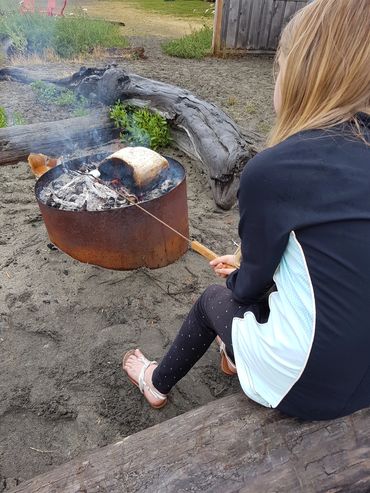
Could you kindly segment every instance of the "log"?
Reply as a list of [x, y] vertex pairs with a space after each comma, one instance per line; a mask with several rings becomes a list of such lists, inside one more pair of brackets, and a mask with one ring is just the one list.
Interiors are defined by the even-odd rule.
[[83, 117], [79, 117], [50, 122], [46, 122], [20, 126], [16, 126], [0, 129], [0, 165], [13, 164], [26, 159], [30, 153], [43, 153], [50, 156], [60, 157], [65, 153], [72, 153], [79, 149], [84, 149], [101, 145], [109, 141], [118, 136], [118, 132], [105, 112], [98, 112]]
[[[83, 96], [93, 100], [97, 99], [107, 105], [112, 105], [118, 100], [131, 104], [148, 107], [166, 117], [170, 122], [173, 129], [172, 136], [175, 145], [191, 157], [196, 158], [209, 180], [215, 202], [223, 209], [229, 209], [234, 205], [239, 184], [240, 174], [248, 160], [257, 153], [253, 143], [259, 138], [254, 134], [245, 132], [225, 113], [215, 105], [199, 98], [188, 91], [176, 86], [141, 77], [114, 66], [106, 68], [82, 68], [70, 77], [62, 79], [44, 80], [73, 89]], [[23, 81], [30, 81], [29, 72], [11, 69], [0, 70], [0, 79]]]
[[112, 445], [90, 452], [47, 473], [20, 484], [8, 493], [52, 493], [103, 492], [107, 493], [186, 492], [232, 493], [237, 492], [270, 493], [303, 492], [364, 493], [370, 490], [370, 408], [348, 417], [326, 422], [304, 422], [284, 416], [277, 411], [263, 408], [250, 401], [242, 393], [223, 398], [128, 437]]

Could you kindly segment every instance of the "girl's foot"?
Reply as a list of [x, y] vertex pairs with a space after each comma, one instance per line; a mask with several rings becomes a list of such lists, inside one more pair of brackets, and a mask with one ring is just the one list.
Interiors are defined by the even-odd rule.
[[167, 402], [167, 396], [161, 393], [153, 386], [152, 379], [152, 375], [157, 365], [157, 361], [149, 361], [142, 353], [139, 349], [131, 350], [126, 353], [123, 359], [122, 368], [127, 373], [129, 380], [138, 387], [150, 405], [154, 408], [158, 409], [163, 407]]

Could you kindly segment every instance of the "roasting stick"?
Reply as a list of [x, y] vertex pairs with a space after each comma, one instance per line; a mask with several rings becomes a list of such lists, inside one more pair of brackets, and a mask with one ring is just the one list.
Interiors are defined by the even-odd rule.
[[[117, 194], [124, 198], [131, 204], [136, 206], [143, 212], [151, 217], [157, 221], [188, 242], [192, 250], [198, 253], [202, 256], [209, 260], [213, 260], [220, 256], [196, 240], [192, 240], [181, 233], [141, 206], [136, 202], [133, 196], [121, 190], [114, 190]], [[102, 184], [110, 188], [107, 184], [95, 176], [90, 174], [89, 176], [93, 179]], [[236, 266], [231, 265], [223, 264], [223, 268], [236, 268]]]

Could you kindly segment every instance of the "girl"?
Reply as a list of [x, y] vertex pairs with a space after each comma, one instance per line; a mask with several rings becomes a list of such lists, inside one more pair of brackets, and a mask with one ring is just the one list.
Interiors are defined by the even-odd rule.
[[138, 349], [125, 354], [123, 366], [129, 377], [140, 389], [151, 405], [158, 408], [166, 404], [168, 391], [190, 370], [218, 335], [220, 339], [223, 371], [237, 373], [243, 390], [250, 398], [264, 406], [276, 408], [287, 414], [305, 419], [330, 419], [343, 416], [370, 405], [370, 70], [370, 8], [368, 0], [315, 0], [296, 14], [283, 32], [277, 57], [279, 68], [274, 97], [277, 118], [267, 149], [250, 161], [241, 175], [239, 194], [241, 252], [242, 260], [238, 269], [224, 269], [223, 264], [235, 265], [235, 257], [227, 255], [210, 262], [217, 275], [227, 276], [226, 286], [211, 285], [195, 303], [170, 349], [159, 365], [146, 359]]

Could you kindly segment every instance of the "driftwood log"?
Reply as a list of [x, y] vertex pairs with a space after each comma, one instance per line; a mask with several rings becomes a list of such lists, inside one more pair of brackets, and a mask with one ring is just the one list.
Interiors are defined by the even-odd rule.
[[114, 136], [118, 137], [118, 133], [106, 112], [100, 112], [85, 116], [51, 122], [46, 122], [27, 125], [16, 126], [0, 129], [0, 164], [4, 165], [9, 164], [13, 164], [26, 159], [30, 153], [43, 153], [50, 156], [59, 157], [64, 153], [73, 153], [77, 150], [102, 145], [112, 140]]
[[192, 492], [225, 493], [241, 492], [250, 493], [325, 493], [364, 493], [370, 491], [370, 409], [359, 412], [351, 416], [328, 422], [301, 422], [282, 415], [276, 411], [259, 407], [239, 394], [221, 399], [128, 437], [117, 443], [91, 452], [56, 469], [21, 484], [9, 493], [96, 493]]
[[[109, 67], [104, 69], [90, 68], [82, 68], [70, 77], [57, 80], [43, 80], [73, 89], [93, 101], [98, 100], [107, 105], [115, 103], [118, 99], [134, 105], [147, 106], [165, 116], [170, 122], [173, 130], [172, 135], [174, 144], [184, 152], [199, 161], [203, 170], [207, 174], [215, 201], [221, 208], [228, 209], [235, 203], [240, 174], [246, 163], [255, 153], [254, 144], [257, 135], [248, 135], [225, 113], [215, 105], [200, 99], [188, 91], [178, 87], [128, 73], [121, 68]], [[0, 80], [5, 79], [28, 83], [33, 81], [32, 76], [25, 71], [7, 68], [0, 71]], [[4, 139], [0, 130], [0, 145]]]

